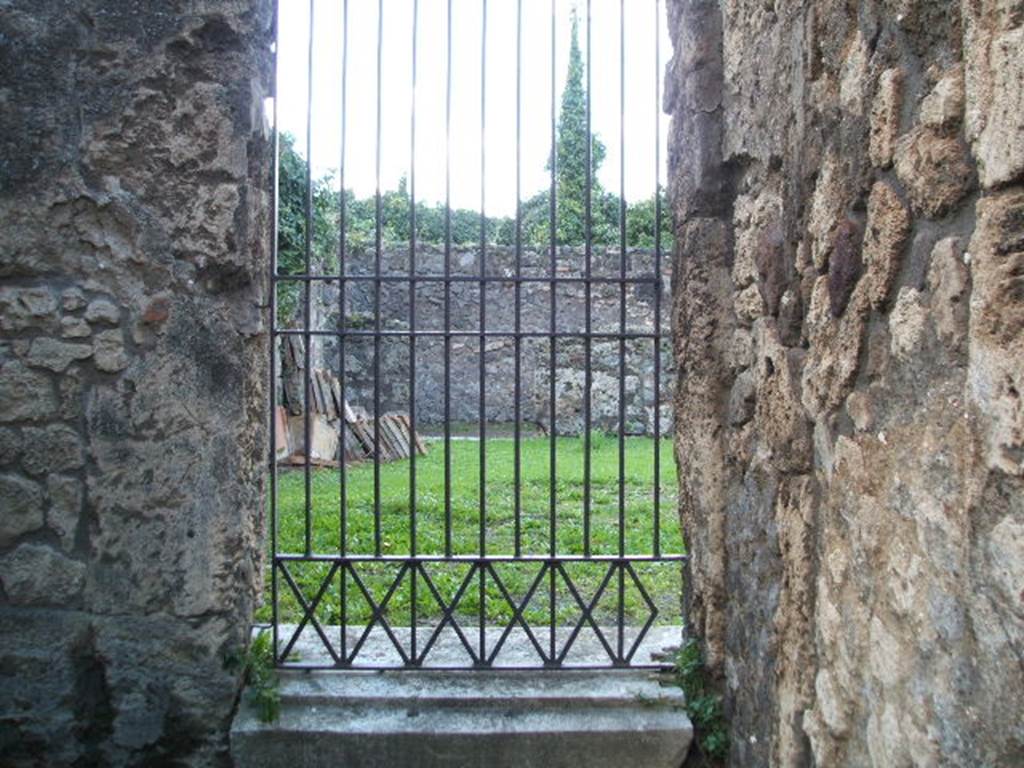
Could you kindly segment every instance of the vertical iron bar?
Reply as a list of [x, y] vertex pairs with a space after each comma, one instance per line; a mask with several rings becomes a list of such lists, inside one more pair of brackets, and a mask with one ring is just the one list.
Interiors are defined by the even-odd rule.
[[[305, 552], [309, 556], [312, 552], [311, 450], [311, 410], [313, 402], [311, 380], [311, 303], [312, 281], [304, 287], [303, 326], [304, 336], [304, 438]], [[305, 206], [304, 269], [307, 276], [312, 273], [312, 125], [314, 0], [309, 1], [306, 123], [306, 185]]]
[[522, 54], [522, 0], [517, 0], [516, 67], [516, 207], [515, 234], [515, 272], [516, 280], [514, 288], [514, 343], [515, 357], [514, 382], [514, 553], [517, 558], [521, 555], [521, 515], [522, 511], [521, 484], [521, 353], [521, 288], [520, 279], [522, 275], [522, 217], [521, 194], [521, 116], [522, 82], [521, 72]]
[[[486, 524], [486, 498], [487, 484], [486, 459], [486, 297], [486, 89], [487, 0], [483, 0], [481, 29], [480, 154], [481, 169], [480, 180], [480, 241], [479, 270], [480, 274], [479, 309], [479, 422], [479, 555], [484, 558], [487, 547]], [[486, 635], [485, 630], [486, 608], [486, 568], [480, 567], [479, 621], [480, 659], [486, 659]]]
[[374, 467], [373, 479], [374, 493], [374, 554], [379, 557], [382, 553], [381, 524], [380, 410], [381, 406], [380, 388], [381, 324], [382, 219], [381, 170], [381, 137], [382, 67], [383, 25], [383, 0], [378, 0], [378, 13], [376, 79], [377, 86], [376, 107], [375, 173], [376, 179], [375, 204], [375, 257], [374, 312]]
[[268, 285], [270, 292], [269, 310], [270, 344], [269, 379], [269, 399], [271, 407], [269, 428], [270, 448], [269, 494], [270, 498], [271, 582], [272, 643], [274, 664], [279, 663], [278, 652], [278, 619], [277, 560], [278, 549], [277, 528], [277, 352], [278, 345], [277, 326], [277, 292], [276, 279], [278, 251], [279, 172], [280, 138], [278, 115], [279, 96], [278, 92], [280, 47], [279, 30], [280, 8], [276, 7], [274, 15], [273, 111], [272, 219]]
[[656, 558], [661, 552], [660, 533], [660, 433], [661, 321], [662, 274], [661, 257], [661, 220], [662, 216], [660, 186], [660, 94], [661, 87], [660, 72], [660, 21], [661, 9], [660, 0], [655, 0], [655, 21], [654, 25], [655, 43], [655, 164], [656, 168], [655, 185], [655, 252], [654, 343], [654, 382], [653, 386], [654, 400], [654, 488], [653, 553]]
[[447, 0], [446, 25], [447, 23], [445, 134], [445, 203], [444, 288], [445, 292], [444, 311], [445, 334], [444, 339], [444, 503], [445, 528], [445, 556], [450, 557], [452, 553], [451, 458], [451, 314], [451, 182], [450, 162], [451, 156], [451, 85], [452, 63], [452, 0]]
[[[412, 69], [410, 167], [410, 217], [409, 310], [410, 336], [409, 340], [410, 370], [410, 399], [409, 406], [410, 428], [409, 444], [410, 464], [409, 516], [410, 534], [410, 552], [413, 557], [417, 556], [416, 489], [416, 333], [416, 246], [417, 242], [416, 201], [416, 109], [418, 0], [413, 1], [412, 38]], [[410, 658], [414, 661], [417, 657], [417, 570], [413, 564], [410, 568], [410, 615]]]
[[586, 11], [586, 185], [585, 196], [585, 364], [584, 411], [584, 476], [583, 497], [584, 515], [583, 524], [584, 554], [588, 557], [591, 553], [591, 414], [592, 364], [592, 283], [592, 170], [591, 53], [591, 0], [587, 0]]
[[[557, 484], [555, 389], [556, 341], [556, 249], [556, 171], [557, 167], [556, 112], [556, 9], [555, 0], [551, 0], [551, 70], [550, 139], [551, 151], [549, 207], [550, 267], [550, 297], [549, 318], [550, 324], [549, 353], [549, 553], [552, 559], [556, 556], [556, 542], [557, 526], [556, 522]], [[553, 660], [556, 656], [556, 594], [555, 569], [552, 564], [549, 585], [550, 655]]]
[[[618, 469], [619, 477], [618, 498], [619, 556], [624, 558], [625, 552], [625, 362], [626, 356], [625, 339], [626, 317], [626, 209], [624, 175], [625, 171], [625, 42], [624, 29], [625, 23], [624, 0], [620, 0], [620, 107], [619, 122], [620, 144], [620, 190], [619, 213], [620, 281], [619, 395], [619, 412]], [[624, 565], [620, 561], [618, 576], [618, 659], [622, 660], [624, 653], [624, 591], [625, 581]]]
[[[341, 91], [342, 95], [341, 134], [341, 151], [339, 171], [340, 186], [339, 261], [338, 269], [339, 277], [339, 391], [341, 402], [339, 465], [340, 536], [339, 548], [341, 556], [347, 555], [347, 475], [345, 463], [346, 451], [346, 364], [345, 333], [346, 291], [347, 205], [345, 184], [347, 129], [347, 72], [348, 50], [348, 0], [343, 1], [343, 25]], [[341, 660], [347, 660], [347, 572], [345, 568], [340, 568], [340, 638]]]

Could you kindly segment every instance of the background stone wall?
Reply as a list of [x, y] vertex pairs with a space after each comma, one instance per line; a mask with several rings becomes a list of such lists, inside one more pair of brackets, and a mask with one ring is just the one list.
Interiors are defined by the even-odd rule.
[[673, 114], [671, 176], [676, 222], [675, 352], [681, 375], [676, 399], [677, 449], [681, 470], [682, 516], [693, 558], [687, 583], [689, 619], [728, 695], [733, 765], [1007, 765], [1024, 763], [1024, 728], [1019, 701], [1024, 682], [1024, 110], [1024, 4], [1017, 0], [870, 0], [674, 0], [669, 4], [675, 51], [667, 80], [666, 108]]
[[127, 0], [10, 0], [0, 8], [0, 606], [0, 761], [5, 766], [224, 765], [227, 727], [238, 685], [237, 675], [223, 670], [224, 655], [243, 641], [261, 576], [265, 338], [264, 321], [269, 156], [262, 101], [269, 88], [270, 0], [139, 3]]
[[[550, 394], [550, 345], [551, 311], [550, 254], [525, 250], [520, 263], [520, 329], [530, 335], [521, 342], [521, 419], [548, 427]], [[479, 418], [479, 355], [480, 301], [480, 283], [465, 279], [480, 275], [479, 248], [453, 247], [451, 273], [457, 277], [450, 289], [450, 326], [453, 331], [471, 333], [452, 336], [450, 410], [452, 422], [476, 422]], [[592, 254], [591, 322], [593, 333], [620, 333], [620, 300], [625, 301], [627, 333], [653, 334], [655, 330], [655, 253], [631, 248], [626, 255], [627, 290], [620, 297], [620, 256], [618, 250], [595, 248]], [[410, 300], [414, 298], [416, 331], [440, 332], [445, 330], [445, 300], [443, 247], [417, 245], [417, 275], [424, 277], [412, 298], [408, 281], [384, 281], [381, 290], [381, 323], [384, 331], [399, 332], [410, 329]], [[654, 373], [655, 351], [652, 338], [628, 339], [625, 353], [626, 433], [653, 434], [655, 411]], [[584, 429], [585, 345], [580, 339], [562, 338], [556, 342], [555, 377], [556, 430], [561, 434], [578, 434]], [[617, 433], [619, 396], [619, 340], [597, 338], [591, 345], [591, 428]], [[485, 341], [486, 419], [495, 424], [515, 421], [515, 342], [511, 337], [494, 336]], [[421, 337], [416, 346], [417, 422], [427, 425], [443, 425], [445, 398], [444, 339], [438, 335]], [[409, 411], [409, 338], [388, 337], [381, 342], [381, 401], [383, 411]], [[671, 254], [662, 253], [661, 342], [660, 433], [671, 434], [671, 404], [675, 371], [669, 342]], [[372, 411], [374, 379], [372, 336], [350, 338], [346, 360], [346, 398], [352, 403]], [[556, 286], [555, 332], [581, 334], [585, 329], [586, 292], [583, 283], [561, 283]], [[486, 290], [486, 331], [510, 333], [515, 330], [516, 282], [489, 283]], [[345, 313], [350, 329], [372, 331], [375, 305], [374, 282], [359, 279], [348, 282]], [[311, 327], [336, 329], [339, 310], [337, 283], [314, 283]], [[513, 278], [516, 274], [515, 249], [496, 245], [486, 250], [486, 270], [489, 277]], [[562, 247], [556, 257], [556, 278], [583, 278], [586, 256], [581, 248]], [[407, 245], [386, 247], [381, 256], [381, 274], [405, 279], [409, 273], [409, 249]], [[337, 372], [340, 364], [335, 338], [323, 337], [313, 343], [319, 365]], [[347, 275], [372, 276], [375, 269], [375, 252], [358, 250], [347, 257]]]

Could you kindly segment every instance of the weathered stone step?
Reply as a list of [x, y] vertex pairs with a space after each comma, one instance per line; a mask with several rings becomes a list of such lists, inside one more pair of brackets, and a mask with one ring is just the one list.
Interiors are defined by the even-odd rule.
[[466, 672], [290, 672], [282, 674], [282, 702], [280, 719], [271, 725], [260, 722], [253, 711], [243, 703], [232, 727], [231, 748], [237, 768], [284, 766], [291, 768], [405, 766], [530, 767], [622, 766], [679, 768], [693, 736], [680, 690], [662, 686], [640, 671]]

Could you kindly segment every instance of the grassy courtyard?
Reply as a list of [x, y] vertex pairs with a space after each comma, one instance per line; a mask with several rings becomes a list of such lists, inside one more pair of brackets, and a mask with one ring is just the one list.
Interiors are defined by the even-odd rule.
[[[548, 554], [551, 516], [550, 439], [535, 436], [521, 441], [520, 537], [523, 554]], [[591, 437], [590, 538], [592, 554], [617, 555], [619, 539], [619, 444], [617, 438], [597, 434]], [[654, 513], [654, 440], [632, 436], [625, 440], [624, 484], [626, 553], [640, 554], [652, 552]], [[514, 441], [496, 436], [486, 441], [486, 502], [484, 506], [487, 554], [509, 554], [514, 551], [515, 527]], [[472, 440], [451, 441], [451, 551], [458, 555], [478, 554], [480, 532], [480, 442]], [[580, 437], [556, 439], [557, 482], [554, 487], [557, 553], [584, 553], [584, 442]], [[444, 442], [433, 440], [427, 455], [416, 459], [416, 541], [419, 554], [442, 554], [446, 551]], [[381, 552], [386, 555], [402, 555], [410, 552], [410, 460], [380, 466], [380, 505]], [[348, 552], [372, 554], [375, 546], [374, 468], [372, 462], [345, 468]], [[314, 554], [337, 554], [340, 546], [340, 471], [316, 468], [311, 474], [311, 549]], [[299, 554], [305, 551], [305, 472], [301, 469], [278, 470], [278, 552]], [[679, 563], [636, 564], [636, 572], [659, 609], [659, 622], [678, 623], [681, 568]], [[670, 439], [661, 441], [661, 549], [668, 554], [684, 551], [676, 513], [676, 479]], [[542, 566], [531, 562], [494, 566], [507, 591], [517, 602], [529, 590]], [[471, 566], [433, 562], [425, 568], [445, 603], [457, 593]], [[565, 568], [584, 601], [589, 602], [609, 568], [595, 563], [570, 563]], [[377, 603], [383, 599], [401, 566], [373, 563], [358, 566], [358, 573]], [[307, 600], [311, 600], [331, 567], [328, 563], [294, 562], [288, 568]], [[388, 602], [388, 621], [400, 625], [411, 623], [412, 580], [407, 574]], [[508, 621], [513, 611], [494, 578], [485, 580], [485, 613], [489, 621]], [[318, 620], [332, 624], [340, 622], [342, 578], [336, 573], [317, 610]], [[347, 621], [358, 624], [370, 618], [370, 607], [350, 576], [346, 578]], [[558, 579], [555, 613], [559, 623], [576, 622], [581, 612], [567, 585]], [[442, 614], [436, 598], [419, 577], [416, 596], [417, 622], [436, 620]], [[643, 623], [648, 610], [639, 590], [625, 579], [624, 612], [630, 623]], [[456, 610], [457, 617], [473, 622], [481, 605], [478, 574], [464, 591]], [[532, 597], [525, 615], [532, 622], [545, 622], [550, 614], [547, 576]], [[594, 610], [599, 620], [612, 621], [618, 609], [618, 576], [612, 578]], [[280, 620], [293, 622], [302, 617], [299, 605], [284, 579], [279, 579]], [[269, 606], [262, 607], [260, 619], [270, 618]]]

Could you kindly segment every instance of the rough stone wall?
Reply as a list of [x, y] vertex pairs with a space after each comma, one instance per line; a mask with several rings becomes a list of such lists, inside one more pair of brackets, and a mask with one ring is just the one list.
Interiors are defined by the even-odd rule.
[[675, 404], [683, 520], [690, 549], [687, 600], [692, 633], [702, 638], [726, 694], [734, 765], [1016, 765], [1024, 762], [1024, 727], [1019, 702], [1024, 686], [1024, 135], [1024, 4], [1018, 0], [811, 0], [673, 0], [668, 4], [675, 51], [667, 79], [666, 108], [673, 114], [670, 173], [676, 220], [675, 353], [680, 374]]
[[[519, 289], [520, 329], [529, 335], [520, 342], [520, 418], [549, 427], [550, 365], [551, 293], [549, 253], [524, 249], [518, 269], [524, 279]], [[590, 310], [593, 333], [619, 334], [621, 302], [626, 306], [625, 332], [650, 335], [655, 332], [655, 254], [651, 250], [629, 249], [626, 255], [626, 291], [620, 295], [620, 258], [618, 250], [595, 248], [592, 254]], [[468, 278], [479, 276], [479, 248], [457, 247], [452, 252], [449, 322], [452, 331], [450, 420], [475, 423], [479, 418], [479, 364], [480, 284]], [[415, 330], [437, 334], [420, 338], [416, 348], [417, 421], [423, 424], [444, 424], [445, 400], [444, 332], [446, 307], [443, 248], [417, 245], [417, 274], [427, 279], [417, 285]], [[584, 428], [586, 352], [581, 338], [562, 337], [556, 343], [555, 378], [556, 430], [561, 434], [579, 434]], [[654, 343], [651, 338], [628, 339], [625, 352], [626, 408], [625, 429], [630, 435], [655, 433]], [[591, 343], [591, 428], [613, 432], [618, 430], [619, 380], [619, 341], [615, 338], [596, 338]], [[515, 340], [510, 336], [493, 336], [485, 342], [486, 419], [495, 424], [515, 421]], [[400, 333], [410, 328], [409, 250], [407, 245], [387, 247], [381, 254], [381, 274], [402, 279], [382, 283], [380, 299], [381, 324], [384, 331]], [[394, 335], [381, 341], [381, 405], [383, 411], [409, 411], [409, 339]], [[374, 381], [374, 338], [353, 336], [348, 341], [345, 376], [346, 400], [355, 405], [372, 410]], [[663, 252], [661, 262], [663, 286], [660, 304], [662, 342], [660, 391], [661, 434], [671, 434], [671, 405], [674, 370], [669, 342], [671, 257]], [[582, 335], [586, 327], [586, 293], [583, 283], [556, 283], [555, 332]], [[488, 283], [486, 295], [486, 331], [498, 333], [515, 331], [516, 290], [514, 281]], [[352, 330], [372, 330], [376, 299], [373, 281], [355, 279], [346, 285], [346, 322]], [[339, 300], [336, 282], [317, 281], [312, 297], [311, 326], [330, 331], [338, 327]], [[495, 245], [486, 251], [487, 276], [512, 279], [517, 273], [515, 249]], [[556, 279], [584, 278], [585, 254], [581, 248], [562, 247], [556, 256]], [[338, 347], [333, 337], [314, 338], [314, 357], [321, 367], [339, 371]], [[346, 274], [365, 277], [374, 275], [376, 255], [372, 250], [347, 254]]]
[[226, 727], [238, 686], [237, 675], [223, 670], [223, 655], [243, 641], [260, 581], [265, 350], [263, 317], [270, 159], [262, 105], [269, 86], [270, 0], [139, 3], [127, 0], [9, 0], [0, 10], [0, 605], [0, 763], [6, 766], [213, 765], [225, 763]]

